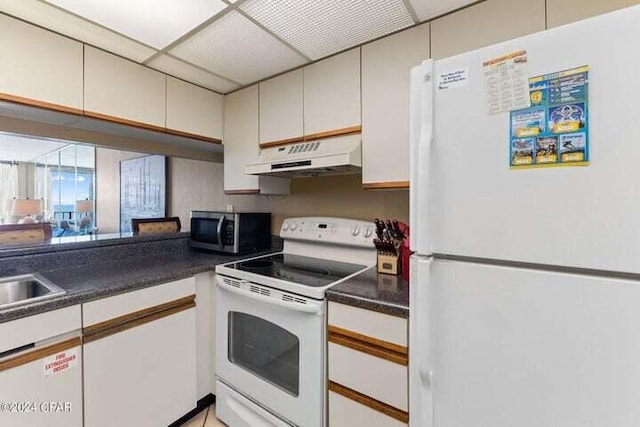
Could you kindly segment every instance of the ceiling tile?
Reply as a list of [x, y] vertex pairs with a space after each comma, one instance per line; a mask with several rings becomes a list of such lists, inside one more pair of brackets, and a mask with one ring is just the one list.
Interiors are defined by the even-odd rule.
[[440, 0], [436, 1], [424, 0], [409, 0], [409, 2], [413, 8], [417, 16], [421, 22], [428, 20], [476, 2], [479, 0]]
[[332, 0], [283, 0], [279, 1], [265, 0], [249, 0], [240, 6], [241, 10], [295, 48], [312, 59], [317, 59], [407, 27], [415, 23], [402, 0], [354, 0], [350, 1]]
[[50, 3], [157, 49], [162, 49], [228, 6], [220, 0], [113, 0], [44, 0]]
[[154, 54], [156, 50], [82, 19], [43, 2], [36, 0], [0, 0], [0, 11], [75, 39], [92, 45], [122, 56], [137, 62], [142, 62]]
[[173, 55], [211, 71], [219, 75], [230, 78], [242, 84], [248, 84], [303, 64], [307, 62], [304, 58], [271, 35], [260, 28], [236, 11], [231, 11], [177, 46], [168, 52]]
[[240, 87], [238, 84], [208, 72], [169, 55], [163, 55], [146, 64], [149, 66], [162, 72], [224, 94]]

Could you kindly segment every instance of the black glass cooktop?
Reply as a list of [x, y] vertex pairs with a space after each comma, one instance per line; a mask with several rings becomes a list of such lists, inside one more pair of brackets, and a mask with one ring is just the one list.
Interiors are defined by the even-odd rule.
[[366, 266], [297, 255], [280, 253], [250, 260], [242, 261], [226, 265], [226, 267], [286, 281], [313, 287], [323, 287], [366, 268]]

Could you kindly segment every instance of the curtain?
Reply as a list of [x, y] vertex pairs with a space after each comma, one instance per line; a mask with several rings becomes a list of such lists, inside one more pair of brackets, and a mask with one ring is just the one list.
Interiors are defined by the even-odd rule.
[[0, 222], [3, 223], [11, 222], [11, 204], [12, 199], [18, 196], [18, 167], [16, 164], [0, 163]]

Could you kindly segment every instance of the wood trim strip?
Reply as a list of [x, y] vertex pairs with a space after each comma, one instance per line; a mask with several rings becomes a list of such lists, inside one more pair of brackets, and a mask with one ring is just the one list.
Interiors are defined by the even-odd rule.
[[378, 347], [337, 334], [329, 334], [328, 341], [360, 352], [404, 366], [408, 366], [408, 356], [401, 354], [382, 348]]
[[255, 189], [257, 190], [250, 189], [246, 189], [248, 190], [225, 190], [224, 193], [226, 195], [246, 195], [259, 194], [261, 190]]
[[0, 362], [0, 372], [24, 365], [29, 363], [71, 348], [81, 346], [82, 342], [81, 337], [76, 337], [48, 346], [37, 348], [31, 351]]
[[343, 128], [329, 131], [315, 133], [313, 134], [308, 134], [304, 136], [304, 141], [311, 141], [319, 139], [331, 137], [348, 135], [352, 134], [361, 133], [361, 126], [354, 126], [352, 127]]
[[184, 137], [192, 139], [196, 139], [204, 142], [208, 142], [218, 144], [222, 144], [222, 140], [218, 138], [215, 138], [193, 133], [187, 132], [182, 131], [169, 128], [165, 128], [164, 133], [172, 135]]
[[75, 108], [33, 99], [4, 93], [0, 93], [0, 100], [15, 103], [36, 107], [59, 112], [68, 113], [76, 115], [83, 115], [83, 110]]
[[296, 143], [303, 142], [305, 141], [305, 137], [303, 136], [299, 136], [301, 137], [295, 137], [286, 139], [278, 140], [271, 141], [262, 143], [259, 144], [260, 148], [264, 148], [283, 145], [291, 144]]
[[118, 124], [122, 124], [148, 130], [164, 133], [166, 133], [166, 128], [159, 126], [148, 124], [141, 122], [117, 117], [100, 113], [84, 110], [84, 116], [88, 117], [102, 120]]
[[83, 342], [88, 343], [131, 328], [142, 325], [161, 318], [195, 307], [195, 295], [185, 297], [172, 301], [114, 318], [83, 328]]
[[400, 345], [385, 341], [355, 332], [331, 325], [328, 325], [328, 330], [329, 334], [340, 335], [353, 340], [361, 341], [367, 344], [384, 349], [390, 350], [390, 351], [404, 355], [408, 355], [408, 348]]
[[392, 181], [390, 182], [381, 182], [363, 183], [363, 188], [366, 190], [389, 189], [409, 189], [410, 185], [410, 181]]
[[409, 414], [406, 412], [384, 403], [351, 389], [341, 385], [330, 380], [328, 387], [330, 391], [334, 392], [346, 398], [361, 404], [383, 414], [393, 418], [403, 423], [409, 423]]

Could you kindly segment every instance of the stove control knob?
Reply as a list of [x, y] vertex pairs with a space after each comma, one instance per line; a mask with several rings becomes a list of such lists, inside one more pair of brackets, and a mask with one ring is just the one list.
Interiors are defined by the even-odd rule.
[[293, 222], [295, 223], [291, 223], [290, 227], [291, 231], [295, 231], [297, 227], [297, 223]]
[[360, 233], [360, 228], [358, 226], [354, 226], [352, 229], [352, 234], [354, 237], [359, 235]]
[[282, 229], [283, 231], [287, 231], [289, 228], [289, 223], [285, 222], [286, 223], [283, 223]]
[[371, 227], [367, 227], [365, 230], [364, 235], [365, 238], [367, 238], [371, 237], [372, 233], [372, 229]]

